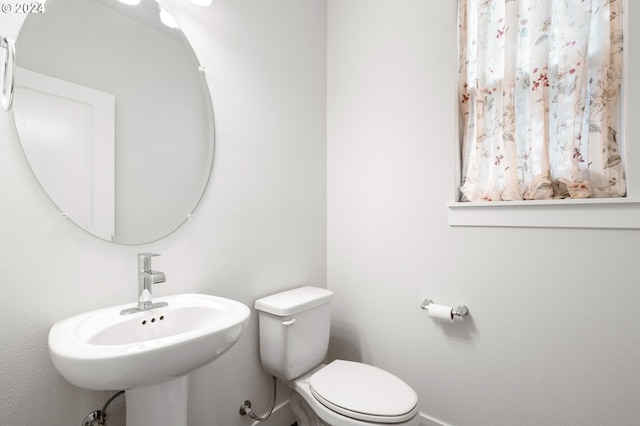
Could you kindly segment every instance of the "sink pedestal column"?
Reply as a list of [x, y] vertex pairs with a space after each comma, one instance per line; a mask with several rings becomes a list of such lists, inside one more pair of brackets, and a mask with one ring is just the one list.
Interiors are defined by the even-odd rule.
[[131, 426], [187, 426], [188, 374], [181, 377], [154, 385], [126, 390], [125, 394], [126, 402], [126, 425]]

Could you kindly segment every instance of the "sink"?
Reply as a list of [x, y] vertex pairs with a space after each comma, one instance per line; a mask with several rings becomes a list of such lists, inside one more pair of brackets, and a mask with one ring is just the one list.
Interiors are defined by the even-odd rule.
[[121, 311], [132, 304], [111, 307], [81, 314], [61, 321], [53, 325], [49, 334], [49, 348], [52, 361], [63, 377], [76, 386], [93, 390], [121, 390], [150, 385], [183, 375], [218, 358], [236, 342], [244, 330], [250, 314], [249, 308], [237, 301], [213, 296], [198, 294], [183, 294], [153, 299], [167, 302], [168, 306], [127, 315], [120, 315]]
[[[156, 302], [168, 302], [167, 306], [142, 311], [127, 315], [120, 315], [121, 310], [132, 307], [132, 303], [91, 311], [62, 320], [53, 325], [49, 334], [49, 349], [52, 362], [63, 377], [76, 386], [92, 390], [127, 390], [127, 424], [140, 425], [148, 424], [177, 426], [186, 423], [186, 396], [189, 373], [194, 370], [216, 359], [233, 346], [245, 330], [250, 314], [249, 308], [241, 303], [230, 299], [200, 294], [182, 294], [153, 299]], [[167, 394], [180, 394], [177, 419], [172, 413], [163, 413], [160, 405], [176, 407], [176, 402], [163, 400]], [[136, 413], [136, 406], [146, 406], [145, 412]], [[158, 411], [156, 420], [148, 413], [152, 411]], [[149, 410], [150, 406], [156, 406], [159, 410]]]

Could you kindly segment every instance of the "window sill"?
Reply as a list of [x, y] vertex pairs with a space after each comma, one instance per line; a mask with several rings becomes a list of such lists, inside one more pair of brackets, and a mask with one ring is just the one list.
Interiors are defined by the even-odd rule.
[[584, 228], [621, 229], [640, 229], [640, 198], [627, 198], [613, 199], [584, 199], [562, 200], [487, 202], [457, 202], [448, 204], [449, 226], [496, 227]]

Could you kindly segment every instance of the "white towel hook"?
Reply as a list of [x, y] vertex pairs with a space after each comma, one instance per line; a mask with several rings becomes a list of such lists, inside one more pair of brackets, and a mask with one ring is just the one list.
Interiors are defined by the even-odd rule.
[[3, 70], [3, 77], [0, 81], [0, 103], [4, 111], [9, 111], [12, 105], [14, 92], [14, 82], [15, 60], [15, 41], [10, 38], [0, 36], [0, 47], [4, 48], [8, 51], [5, 56]]

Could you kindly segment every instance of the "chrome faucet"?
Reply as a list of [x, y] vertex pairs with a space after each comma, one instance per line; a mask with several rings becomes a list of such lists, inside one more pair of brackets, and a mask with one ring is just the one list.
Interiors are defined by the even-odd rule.
[[152, 270], [151, 265], [151, 258], [160, 255], [153, 253], [138, 253], [138, 299], [137, 306], [133, 308], [129, 308], [121, 311], [121, 315], [125, 315], [150, 309], [167, 306], [169, 304], [165, 302], [160, 302], [152, 303], [152, 285], [166, 281], [166, 277], [164, 273]]

